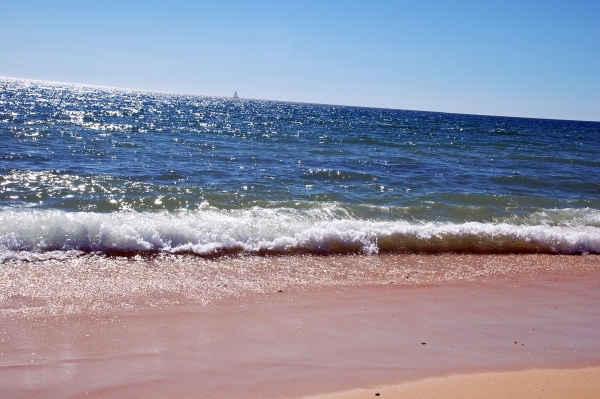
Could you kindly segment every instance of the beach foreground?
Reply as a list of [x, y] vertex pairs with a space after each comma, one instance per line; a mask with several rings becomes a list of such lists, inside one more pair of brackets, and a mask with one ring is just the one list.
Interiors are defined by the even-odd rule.
[[[306, 257], [306, 268], [285, 269], [282, 264], [303, 261], [286, 257], [262, 260], [262, 274], [256, 274], [254, 284], [230, 274], [236, 294], [216, 296], [206, 305], [165, 291], [166, 305], [156, 305], [161, 292], [141, 290], [120, 293], [119, 302], [114, 289], [111, 303], [122, 303], [126, 297], [128, 306], [72, 308], [52, 298], [28, 296], [24, 280], [3, 281], [0, 356], [0, 396], [5, 398], [34, 397], [205, 397], [292, 398], [339, 393], [331, 397], [394, 397], [406, 392], [441, 392], [489, 397], [506, 380], [521, 393], [535, 392], [541, 397], [599, 397], [598, 377], [600, 362], [600, 256], [578, 256], [523, 255], [519, 256], [386, 256], [378, 257]], [[101, 275], [109, 282], [119, 282], [115, 274], [126, 274], [106, 267], [89, 280], [68, 283], [64, 267], [28, 266], [21, 275], [32, 279], [38, 272], [37, 292], [52, 293], [62, 274], [64, 286], [84, 298], [101, 289]], [[338, 277], [321, 280], [313, 275], [320, 265]], [[156, 278], [169, 274], [152, 265]], [[13, 266], [2, 266], [5, 280]], [[442, 272], [428, 274], [437, 264]], [[345, 276], [335, 274], [341, 269], [348, 271]], [[279, 286], [260, 283], [262, 278]], [[154, 302], [145, 301], [144, 296], [153, 296]], [[299, 281], [311, 281], [315, 284], [295, 284]], [[456, 265], [449, 267], [447, 261], [454, 259]], [[250, 289], [242, 291], [243, 280]], [[416, 270], [424, 272], [415, 280]], [[494, 265], [493, 270], [480, 265]]]
[[597, 398], [600, 391], [600, 367], [576, 369], [541, 369], [513, 372], [470, 374], [428, 379], [396, 385], [365, 389], [359, 389], [337, 393], [306, 397], [305, 399], [355, 399], [371, 397], [390, 398], [407, 398], [434, 399], [438, 398], [457, 399], [477, 398], [498, 399], [514, 397], [528, 398], [585, 399]]

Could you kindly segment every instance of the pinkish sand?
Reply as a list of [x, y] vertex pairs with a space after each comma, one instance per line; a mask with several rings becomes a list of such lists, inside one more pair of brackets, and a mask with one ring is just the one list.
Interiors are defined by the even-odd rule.
[[[185, 269], [195, 279], [211, 274], [218, 284], [236, 287], [230, 295], [212, 295], [193, 280], [178, 290], [154, 290], [182, 266], [176, 263], [162, 266], [142, 262], [117, 271], [108, 266], [96, 274], [77, 277], [67, 265], [25, 266], [17, 279], [14, 275], [19, 265], [4, 265], [0, 270], [0, 398], [92, 397], [291, 398], [332, 393], [351, 398], [362, 387], [370, 398], [376, 388], [386, 394], [425, 383], [449, 393], [455, 385], [494, 387], [494, 379], [477, 380], [479, 373], [518, 372], [508, 379], [519, 386], [535, 383], [537, 373], [543, 372], [542, 380], [576, 384], [594, 395], [598, 393], [597, 372], [600, 361], [600, 257], [531, 255], [507, 256], [471, 256], [392, 255], [379, 257], [321, 257], [260, 260], [260, 272], [218, 275], [238, 260]], [[120, 276], [132, 268], [148, 279], [134, 290]], [[208, 296], [187, 294], [191, 286]], [[541, 383], [558, 394], [562, 388]], [[94, 294], [102, 306], [92, 307]], [[71, 294], [61, 295], [60, 285]]]

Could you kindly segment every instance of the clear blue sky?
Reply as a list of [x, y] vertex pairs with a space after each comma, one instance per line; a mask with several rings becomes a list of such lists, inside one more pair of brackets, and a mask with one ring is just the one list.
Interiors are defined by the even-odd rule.
[[600, 1], [376, 1], [209, 1], [55, 1], [0, 0], [0, 76], [15, 77], [204, 95], [231, 96], [236, 89], [241, 97], [279, 100], [467, 113], [591, 120], [600, 120]]

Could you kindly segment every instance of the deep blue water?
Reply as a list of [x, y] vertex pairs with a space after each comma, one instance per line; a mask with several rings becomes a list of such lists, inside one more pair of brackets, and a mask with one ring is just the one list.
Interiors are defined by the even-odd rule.
[[402, 251], [515, 252], [600, 253], [600, 123], [482, 116], [166, 94], [28, 81], [2, 78], [0, 84], [0, 251], [2, 259], [29, 258], [43, 254], [94, 252], [184, 252], [202, 255], [228, 253], [309, 253]]

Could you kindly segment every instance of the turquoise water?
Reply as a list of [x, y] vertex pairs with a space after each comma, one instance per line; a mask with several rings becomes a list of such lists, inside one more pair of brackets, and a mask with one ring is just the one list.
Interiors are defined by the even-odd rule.
[[279, 254], [305, 253], [454, 252], [481, 253], [526, 252], [567, 253], [600, 253], [600, 123], [481, 116], [154, 93], [1, 78], [0, 91], [0, 260], [74, 256], [82, 253], [127, 254], [185, 253], [206, 256], [236, 253]]

